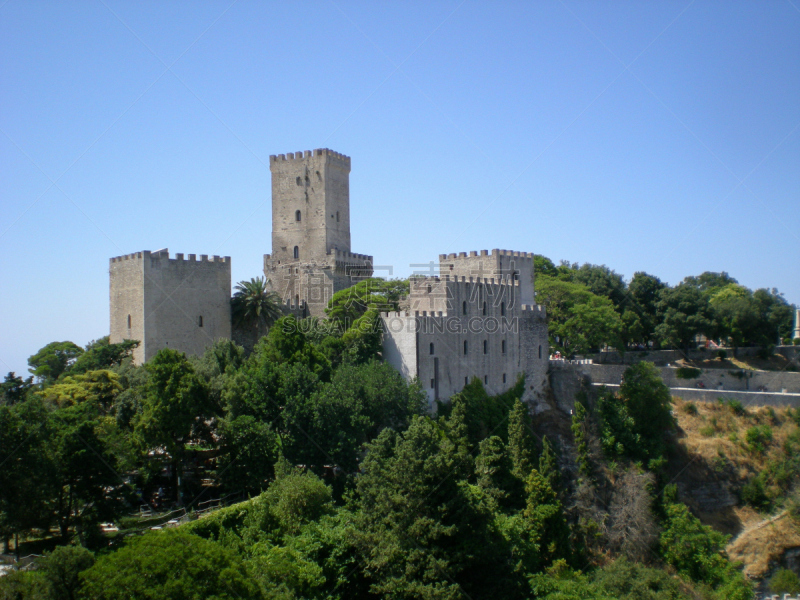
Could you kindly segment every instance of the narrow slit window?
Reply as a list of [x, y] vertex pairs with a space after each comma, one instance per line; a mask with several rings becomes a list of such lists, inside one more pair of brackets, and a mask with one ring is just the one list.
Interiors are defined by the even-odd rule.
[[465, 376], [465, 386], [468, 385], [468, 376]]
[[506, 352], [506, 340], [502, 340], [501, 345], [501, 350], [502, 354], [505, 354]]
[[487, 315], [487, 304], [484, 300], [482, 310], [484, 316]]
[[484, 354], [488, 354], [488, 342], [489, 341], [485, 340], [483, 342], [483, 352]]
[[299, 247], [297, 246], [295, 246], [293, 250], [293, 255], [294, 259], [299, 259]]
[[202, 328], [203, 326], [203, 316], [199, 316], [198, 319], [198, 326]]
[[502, 302], [501, 305], [501, 316], [505, 316], [506, 315], [505, 306], [505, 302]]
[[300, 210], [296, 210], [295, 214], [295, 218], [296, 222], [301, 222], [301, 212]]
[[434, 344], [432, 341], [430, 344], [430, 354], [433, 355], [434, 353]]
[[430, 385], [431, 389], [435, 388], [435, 379], [431, 379], [430, 381]]
[[340, 222], [339, 210], [338, 212], [337, 210], [336, 215], [336, 221], [337, 223]]
[[488, 377], [486, 374], [484, 377], [484, 383], [485, 385], [488, 384]]
[[507, 374], [503, 373], [502, 378], [503, 383], [505, 384], [506, 382], [506, 375]]
[[468, 352], [468, 343], [466, 339], [463, 343], [463, 353], [465, 356]]
[[427, 287], [427, 292], [429, 295], [432, 291], [432, 287], [433, 286], [429, 285]]
[[538, 348], [539, 359], [543, 358], [542, 357], [542, 348], [540, 344]]
[[127, 328], [130, 329], [131, 327], [131, 317], [130, 313], [127, 317]]
[[462, 303], [462, 313], [463, 315], [467, 315], [467, 303], [468, 302], [464, 301]]

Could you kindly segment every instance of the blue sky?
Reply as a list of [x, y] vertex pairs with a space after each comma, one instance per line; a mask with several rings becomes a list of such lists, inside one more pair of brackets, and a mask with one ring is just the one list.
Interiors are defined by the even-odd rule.
[[173, 252], [231, 255], [234, 281], [257, 276], [271, 244], [269, 155], [328, 146], [351, 157], [352, 249], [393, 267], [394, 276], [408, 276], [411, 264], [435, 260], [439, 253], [498, 248], [531, 251], [559, 260], [605, 264], [629, 278], [644, 270], [671, 284], [704, 271], [727, 271], [748, 287], [777, 287], [791, 303], [800, 304], [800, 7], [798, 0], [766, 2], [476, 2], [472, 0], [437, 2], [123, 2], [108, 0], [64, 3], [8, 0], [0, 6], [0, 370], [27, 373], [27, 357], [52, 340], [71, 340], [81, 345], [108, 333], [108, 259], [119, 254], [168, 247]]

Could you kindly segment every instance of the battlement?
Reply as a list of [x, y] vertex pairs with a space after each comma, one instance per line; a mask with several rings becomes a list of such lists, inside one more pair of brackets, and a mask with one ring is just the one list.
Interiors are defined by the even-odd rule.
[[314, 157], [320, 157], [324, 156], [334, 161], [340, 162], [350, 168], [351, 158], [345, 155], [326, 148], [301, 151], [291, 153], [275, 155], [270, 155], [270, 163], [297, 161], [305, 160]]
[[423, 286], [427, 284], [439, 284], [443, 282], [494, 285], [501, 285], [519, 287], [520, 283], [514, 280], [511, 275], [487, 278], [467, 276], [458, 276], [446, 274], [442, 276], [416, 276], [411, 279], [411, 283], [412, 287]]
[[167, 260], [170, 264], [187, 262], [192, 263], [206, 263], [226, 265], [230, 265], [231, 257], [221, 257], [217, 255], [213, 255], [210, 260], [208, 255], [202, 254], [197, 261], [197, 254], [188, 254], [186, 259], [183, 253], [176, 253], [174, 259], [169, 259], [169, 250], [166, 249], [153, 252], [147, 250], [110, 258], [110, 263], [120, 262], [130, 260], [142, 260], [148, 258], [158, 260]]
[[366, 262], [373, 263], [373, 257], [368, 255], [364, 255], [347, 251], [343, 251], [338, 249], [333, 250], [328, 252], [328, 255], [333, 255], [337, 261], [347, 262], [349, 260], [354, 260], [362, 262]]
[[508, 250], [492, 249], [490, 254], [488, 250], [473, 251], [444, 254], [439, 254], [439, 260], [443, 261], [462, 258], [485, 256], [504, 256], [533, 259], [535, 254], [531, 252], [514, 251]]

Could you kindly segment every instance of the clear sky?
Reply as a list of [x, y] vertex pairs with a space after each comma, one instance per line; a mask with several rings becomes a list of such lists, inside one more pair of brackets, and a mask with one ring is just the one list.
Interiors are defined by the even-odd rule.
[[559, 260], [605, 264], [629, 278], [643, 270], [673, 285], [688, 275], [725, 270], [749, 288], [777, 287], [792, 304], [800, 302], [800, 1], [577, 2], [573, 0], [514, 2], [455, 0], [431, 2], [157, 2], [0, 0], [0, 370], [27, 373], [27, 357], [50, 341], [71, 340], [81, 345], [108, 333], [108, 258], [145, 249], [232, 256], [234, 282], [258, 275], [271, 244], [269, 155], [328, 146], [351, 157], [352, 251], [374, 255], [377, 264], [393, 266], [393, 276], [408, 276], [412, 264], [436, 260], [439, 253], [498, 248], [531, 251]]

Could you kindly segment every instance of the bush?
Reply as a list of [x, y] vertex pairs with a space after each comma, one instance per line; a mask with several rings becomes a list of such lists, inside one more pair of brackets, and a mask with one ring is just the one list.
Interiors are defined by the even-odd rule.
[[741, 494], [741, 500], [745, 503], [758, 510], [766, 510], [770, 508], [771, 503], [766, 493], [763, 478], [758, 475], [742, 487]]
[[725, 360], [727, 357], [727, 351], [725, 350], [718, 350], [717, 355], [720, 360]]
[[679, 379], [694, 379], [700, 376], [701, 370], [696, 368], [688, 367], [679, 367], [676, 371], [676, 377]]
[[696, 415], [698, 414], [698, 410], [696, 404], [693, 402], [689, 402], [685, 404], [684, 403], [683, 410], [686, 414], [692, 415]]
[[766, 449], [767, 444], [772, 441], [773, 437], [771, 428], [766, 425], [757, 425], [748, 429], [746, 435], [746, 441], [751, 451], [759, 453], [763, 453]]
[[773, 593], [780, 594], [800, 594], [800, 579], [795, 573], [788, 569], [779, 568], [770, 580], [770, 588]]
[[746, 413], [746, 409], [740, 401], [733, 399], [727, 399], [726, 404], [735, 415], [740, 416]]
[[760, 348], [757, 352], [757, 357], [764, 360], [768, 359], [772, 357], [774, 353], [774, 348], [772, 345]]
[[708, 425], [701, 428], [700, 428], [699, 432], [701, 436], [708, 437], [713, 437], [715, 433], [715, 429], [712, 425]]
[[792, 344], [796, 346], [800, 346], [800, 338], [795, 338], [792, 340]]

